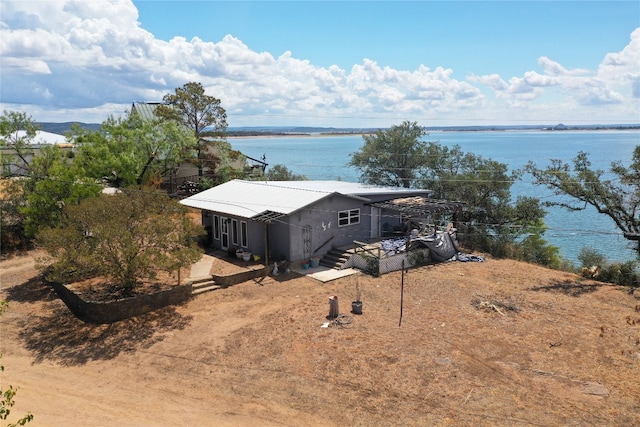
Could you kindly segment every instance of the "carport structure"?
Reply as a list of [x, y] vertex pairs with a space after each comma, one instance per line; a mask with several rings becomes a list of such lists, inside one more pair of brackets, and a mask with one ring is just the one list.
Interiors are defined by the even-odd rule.
[[[425, 244], [431, 251], [434, 242], [437, 247], [445, 236], [452, 242], [453, 229], [456, 225], [456, 216], [467, 205], [463, 202], [434, 199], [422, 196], [399, 197], [367, 204], [381, 212], [383, 217], [398, 219], [402, 230], [387, 236], [389, 238], [373, 243], [354, 241], [353, 255], [344, 267], [355, 267], [374, 275], [382, 274], [409, 266], [414, 266], [425, 254]], [[452, 214], [452, 220], [444, 231], [438, 231], [438, 221], [441, 214]], [[455, 248], [453, 242], [448, 249]]]
[[[370, 203], [369, 205], [380, 209], [384, 211], [390, 211], [399, 213], [403, 219], [409, 222], [418, 218], [431, 219], [436, 219], [439, 215], [449, 213], [453, 215], [453, 222], [455, 228], [456, 217], [465, 207], [466, 203], [458, 201], [450, 201], [446, 200], [429, 198], [421, 196], [413, 196], [411, 197], [404, 197], [396, 198]], [[410, 227], [407, 227], [407, 233], [410, 233]]]

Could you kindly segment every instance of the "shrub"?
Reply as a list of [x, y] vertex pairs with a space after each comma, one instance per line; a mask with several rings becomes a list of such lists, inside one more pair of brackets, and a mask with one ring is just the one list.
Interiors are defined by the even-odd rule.
[[606, 257], [594, 248], [590, 247], [583, 247], [578, 255], [578, 259], [581, 263], [581, 267], [585, 267], [587, 268], [592, 267], [596, 267], [603, 268], [607, 262]]
[[640, 272], [638, 272], [638, 261], [630, 261], [610, 263], [603, 254], [593, 248], [586, 247], [581, 249], [578, 258], [582, 264], [582, 275], [591, 278], [604, 282], [627, 286], [638, 286], [640, 283]]
[[66, 220], [63, 226], [43, 229], [38, 236], [38, 241], [55, 261], [48, 273], [49, 280], [67, 283], [70, 278], [91, 275], [105, 277], [126, 295], [142, 281], [155, 279], [158, 271], [173, 272], [199, 259], [202, 254], [194, 238], [204, 233], [203, 227], [195, 225], [187, 215], [186, 208], [162, 194], [149, 191], [129, 190], [116, 195], [106, 195], [82, 201], [79, 205], [65, 206]]
[[602, 268], [599, 275], [596, 279], [606, 282], [620, 285], [633, 287], [638, 285], [640, 282], [640, 275], [637, 270], [637, 262], [633, 261], [628, 261], [620, 263], [611, 263]]

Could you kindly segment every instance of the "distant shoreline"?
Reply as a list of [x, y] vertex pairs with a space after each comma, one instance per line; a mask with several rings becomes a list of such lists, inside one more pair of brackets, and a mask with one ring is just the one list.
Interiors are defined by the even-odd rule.
[[317, 133], [279, 133], [236, 135], [230, 134], [226, 135], [226, 139], [242, 139], [265, 138], [279, 138], [283, 137], [302, 138], [330, 137], [353, 136], [358, 136], [369, 135], [373, 134], [372, 132], [354, 133]]
[[[227, 129], [226, 137], [235, 139], [265, 137], [318, 137], [371, 135], [378, 131], [388, 130], [390, 128], [350, 128], [295, 126], [271, 126], [257, 127], [239, 127]], [[425, 127], [426, 132], [506, 132], [541, 131], [552, 132], [575, 131], [640, 131], [640, 124], [622, 124], [608, 125], [566, 125], [562, 124], [552, 125], [518, 125], [455, 126]], [[36, 122], [37, 126], [44, 131], [62, 135], [71, 130], [72, 125], [77, 125], [81, 128], [93, 131], [100, 130], [100, 124], [73, 122]]]
[[[558, 128], [541, 127], [521, 128], [516, 127], [512, 128], [499, 128], [495, 127], [487, 128], [438, 128], [426, 129], [427, 133], [434, 132], [520, 132], [578, 132], [596, 132], [619, 131], [640, 131], [640, 125], [630, 125], [625, 127], [617, 126], [607, 127], [603, 126], [599, 127], [582, 127], [582, 126]], [[371, 130], [359, 132], [233, 132], [229, 132], [226, 136], [227, 139], [278, 138], [282, 138], [286, 137], [297, 138], [332, 137], [373, 135], [376, 131]]]

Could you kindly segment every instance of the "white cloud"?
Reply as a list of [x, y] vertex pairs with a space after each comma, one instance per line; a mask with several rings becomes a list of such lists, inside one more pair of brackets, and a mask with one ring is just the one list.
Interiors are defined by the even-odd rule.
[[544, 57], [539, 58], [538, 63], [542, 68], [546, 75], [553, 76], [575, 76], [589, 74], [589, 70], [579, 69], [572, 70], [568, 70], [559, 63], [548, 58], [543, 56]]
[[487, 86], [497, 91], [503, 91], [508, 88], [508, 84], [501, 78], [499, 74], [494, 74], [482, 76], [478, 76], [473, 74], [466, 79], [474, 83], [479, 83], [483, 85]]
[[2, 64], [3, 68], [10, 68], [18, 72], [21, 72], [29, 74], [52, 74], [47, 62], [36, 59], [21, 59], [8, 57], [2, 59]]
[[[520, 77], [511, 77], [507, 82], [497, 74], [482, 76], [470, 75], [468, 81], [490, 87], [494, 92], [497, 107], [501, 99], [509, 105], [511, 114], [540, 112], [540, 117], [549, 117], [555, 107], [556, 115], [563, 112], [570, 120], [595, 121], [593, 120], [638, 122], [640, 118], [637, 100], [640, 96], [640, 28], [632, 32], [629, 44], [620, 51], [607, 54], [596, 70], [577, 69], [571, 70], [567, 69], [559, 63], [546, 57], [539, 58], [538, 63], [543, 72], [527, 71]], [[548, 104], [540, 105], [542, 98], [549, 98]]]
[[1, 91], [2, 109], [23, 109], [39, 120], [80, 120], [101, 122], [110, 114], [119, 114], [128, 109], [133, 101], [158, 101], [166, 94], [190, 81], [202, 82], [208, 93], [221, 99], [228, 112], [230, 126], [258, 124], [314, 124], [330, 126], [387, 126], [405, 119], [441, 124], [460, 123], [467, 119], [494, 123], [536, 117], [543, 121], [560, 116], [568, 123], [572, 118], [594, 117], [592, 108], [607, 103], [607, 113], [623, 118], [637, 117], [637, 99], [640, 95], [640, 28], [631, 34], [631, 42], [619, 52], [607, 54], [596, 70], [567, 69], [558, 62], [543, 56], [538, 61], [539, 70], [529, 70], [521, 76], [502, 76], [497, 72], [482, 76], [471, 75], [464, 80], [454, 79], [452, 69], [421, 66], [414, 70], [401, 70], [380, 66], [375, 60], [366, 59], [347, 70], [334, 66], [324, 68], [294, 57], [289, 50], [276, 56], [268, 52], [256, 52], [231, 34], [216, 42], [176, 37], [167, 42], [158, 39], [140, 26], [137, 10], [130, 0], [20, 2], [5, 0], [0, 3], [0, 55], [2, 59]]

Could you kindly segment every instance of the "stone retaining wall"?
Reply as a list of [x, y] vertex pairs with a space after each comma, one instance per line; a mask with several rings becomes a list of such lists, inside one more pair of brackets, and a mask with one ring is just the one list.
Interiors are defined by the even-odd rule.
[[265, 267], [257, 269], [251, 269], [243, 272], [235, 273], [228, 275], [212, 275], [212, 278], [215, 284], [225, 287], [231, 286], [240, 283], [253, 279], [260, 277], [264, 277], [270, 273], [272, 267]]
[[53, 289], [74, 315], [84, 321], [90, 323], [107, 324], [133, 317], [171, 305], [176, 305], [186, 301], [192, 296], [192, 284], [188, 284], [175, 286], [170, 289], [151, 294], [139, 295], [128, 298], [105, 302], [96, 302], [84, 300], [81, 295], [76, 293], [63, 284], [51, 283]]

